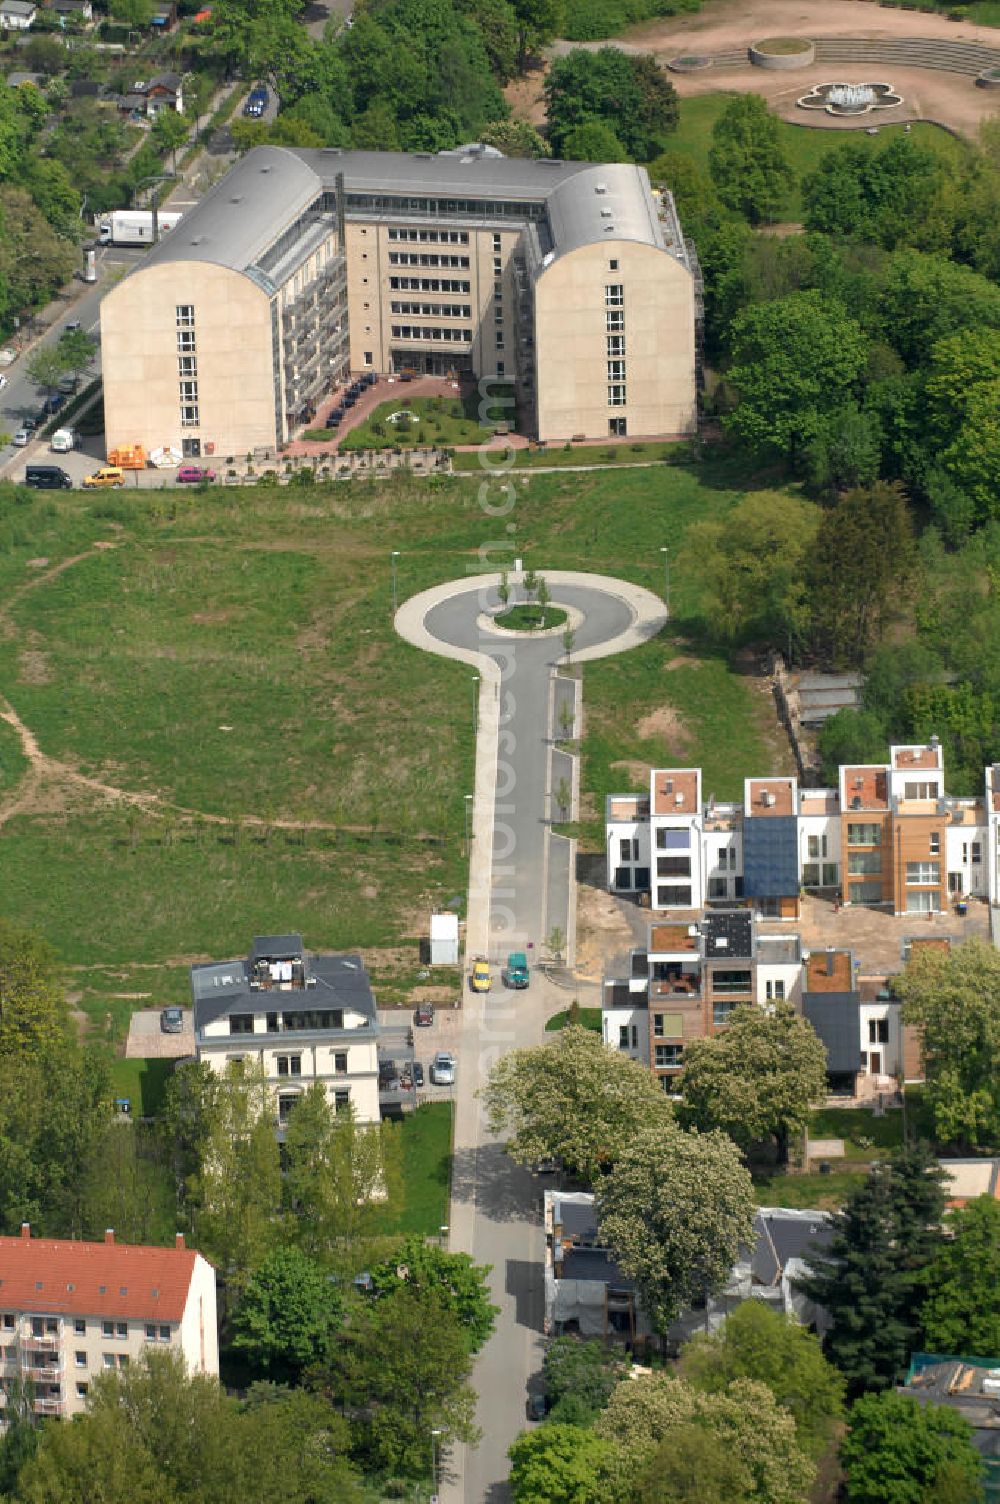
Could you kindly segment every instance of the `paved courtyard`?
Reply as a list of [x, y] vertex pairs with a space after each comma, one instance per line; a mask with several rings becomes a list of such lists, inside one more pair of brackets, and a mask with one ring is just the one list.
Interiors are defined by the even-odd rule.
[[161, 1028], [161, 1009], [141, 1009], [132, 1014], [125, 1051], [126, 1058], [147, 1059], [177, 1059], [194, 1056], [195, 1048], [192, 1013], [190, 1009], [183, 1009], [184, 1021], [182, 1032], [175, 1034], [167, 1034]]
[[808, 896], [802, 902], [802, 918], [797, 926], [788, 926], [789, 931], [797, 927], [804, 949], [815, 950], [829, 946], [852, 950], [863, 974], [885, 974], [899, 971], [902, 966], [902, 947], [905, 939], [950, 936], [955, 944], [974, 938], [990, 943], [989, 906], [983, 901], [969, 900], [967, 916], [961, 918], [953, 911], [932, 915], [906, 915], [898, 917], [882, 911], [853, 907], [837, 909], [829, 900]]

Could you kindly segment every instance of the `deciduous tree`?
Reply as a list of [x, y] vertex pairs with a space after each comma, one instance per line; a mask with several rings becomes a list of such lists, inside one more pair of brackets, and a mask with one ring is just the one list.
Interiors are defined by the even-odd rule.
[[751, 1179], [732, 1140], [722, 1133], [687, 1133], [671, 1122], [656, 1127], [643, 1125], [624, 1146], [597, 1192], [597, 1214], [604, 1246], [614, 1249], [621, 1266], [635, 1281], [646, 1311], [656, 1328], [663, 1332], [684, 1306], [719, 1289], [730, 1274], [741, 1242], [748, 1242], [752, 1234], [754, 1203]]
[[794, 460], [816, 433], [819, 422], [858, 394], [870, 346], [857, 321], [836, 301], [810, 289], [746, 308], [734, 318], [729, 335], [733, 361], [727, 376], [739, 393], [739, 407], [725, 419], [728, 427], [757, 455], [763, 458], [777, 454]]
[[232, 1320], [232, 1347], [243, 1355], [250, 1369], [262, 1377], [282, 1382], [297, 1383], [305, 1370], [327, 1360], [333, 1335], [342, 1315], [340, 1300], [325, 1271], [295, 1247], [283, 1247], [272, 1250], [250, 1277]]
[[948, 1236], [928, 1268], [926, 1278], [927, 1294], [918, 1317], [928, 1351], [938, 1353], [994, 1355], [1000, 1353], [1000, 1203], [985, 1194], [949, 1214], [946, 1226]]
[[778, 120], [772, 115], [763, 96], [749, 93], [732, 96], [713, 127], [709, 163], [712, 178], [721, 200], [754, 224], [774, 219], [794, 179], [780, 143]]
[[626, 1379], [619, 1384], [593, 1426], [596, 1434], [618, 1445], [622, 1479], [632, 1485], [647, 1476], [659, 1445], [691, 1425], [718, 1441], [731, 1456], [738, 1457], [746, 1472], [745, 1491], [737, 1495], [741, 1504], [803, 1504], [815, 1475], [814, 1467], [797, 1443], [794, 1421], [764, 1384], [742, 1378], [731, 1383], [724, 1392], [704, 1394], [672, 1375], [661, 1373]]
[[850, 1504], [929, 1504], [947, 1498], [955, 1504], [975, 1504], [982, 1499], [982, 1461], [973, 1444], [970, 1423], [954, 1409], [943, 1405], [922, 1404], [913, 1396], [894, 1392], [860, 1397], [849, 1414], [848, 1432], [840, 1451], [846, 1475], [845, 1495]]
[[405, 1287], [422, 1295], [432, 1291], [453, 1314], [465, 1335], [470, 1352], [477, 1352], [493, 1332], [499, 1308], [491, 1302], [487, 1279], [492, 1267], [474, 1264], [469, 1254], [461, 1252], [452, 1253], [428, 1244], [421, 1236], [407, 1238], [388, 1258], [369, 1266], [372, 1298], [379, 1299]]
[[823, 1356], [819, 1337], [792, 1319], [753, 1299], [740, 1304], [716, 1333], [695, 1335], [682, 1350], [680, 1373], [694, 1388], [709, 1393], [722, 1393], [735, 1378], [750, 1378], [766, 1385], [777, 1400], [795, 1419], [798, 1444], [810, 1457], [819, 1457], [828, 1446], [843, 1414], [844, 1379]]
[[[911, 518], [901, 488], [881, 482], [870, 488], [851, 491], [823, 515], [807, 577], [812, 598], [813, 646], [818, 655], [830, 665], [857, 667], [880, 638], [885, 623], [898, 605], [911, 578], [915, 563]], [[855, 551], [863, 537], [865, 544], [861, 554]]]
[[1000, 1138], [1000, 955], [991, 947], [973, 941], [945, 952], [918, 947], [895, 984], [904, 1003], [904, 1021], [920, 1029], [925, 1066], [927, 1099], [934, 1115], [936, 1137], [942, 1142], [964, 1145], [992, 1145]]
[[453, 1439], [475, 1441], [474, 1396], [468, 1382], [472, 1362], [467, 1337], [450, 1307], [436, 1294], [403, 1287], [377, 1300], [360, 1301], [349, 1315], [331, 1357], [327, 1376], [331, 1394], [351, 1418], [356, 1450], [367, 1466], [417, 1478], [430, 1472], [432, 1427], [442, 1433], [442, 1445]]
[[720, 1129], [743, 1146], [768, 1137], [775, 1139], [779, 1164], [787, 1163], [790, 1138], [807, 1127], [811, 1105], [826, 1094], [826, 1049], [807, 1020], [786, 1003], [777, 1003], [772, 1013], [755, 1006], [735, 1008], [724, 1032], [710, 1039], [693, 1040], [685, 1049], [684, 1058], [682, 1119], [701, 1130]]
[[594, 1504], [618, 1496], [610, 1491], [617, 1466], [617, 1451], [612, 1444], [580, 1426], [554, 1423], [525, 1433], [510, 1447], [511, 1469], [510, 1482], [515, 1504]]
[[672, 1119], [671, 1106], [648, 1071], [625, 1055], [609, 1052], [599, 1037], [582, 1027], [561, 1029], [551, 1044], [508, 1052], [493, 1068], [482, 1092], [492, 1132], [508, 1134], [507, 1151], [518, 1163], [528, 1164], [543, 1158], [558, 1157], [570, 1173], [593, 1183], [615, 1162], [643, 1126], [665, 1129]]
[[605, 1404], [624, 1374], [625, 1365], [620, 1354], [600, 1340], [583, 1340], [570, 1334], [553, 1339], [547, 1347], [543, 1363], [546, 1392], [551, 1403], [550, 1421], [588, 1425]]

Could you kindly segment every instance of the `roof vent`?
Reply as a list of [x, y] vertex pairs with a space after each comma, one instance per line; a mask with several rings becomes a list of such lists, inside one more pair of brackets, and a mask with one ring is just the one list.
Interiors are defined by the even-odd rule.
[[595, 193], [603, 195], [607, 193], [607, 185], [602, 182], [598, 182], [595, 186]]
[[244, 199], [244, 195], [240, 194], [241, 195], [235, 195], [229, 200], [233, 204], [238, 204], [242, 203]]
[[613, 213], [612, 209], [601, 207], [600, 213], [602, 218], [611, 218]]
[[720, 950], [724, 950], [728, 949], [728, 936], [720, 934], [716, 937], [715, 941], [716, 949]]
[[685, 799], [684, 792], [677, 792], [674, 797], [674, 804], [678, 807], [683, 806]]
[[263, 173], [269, 173], [272, 169], [270, 164], [262, 164], [259, 170]]

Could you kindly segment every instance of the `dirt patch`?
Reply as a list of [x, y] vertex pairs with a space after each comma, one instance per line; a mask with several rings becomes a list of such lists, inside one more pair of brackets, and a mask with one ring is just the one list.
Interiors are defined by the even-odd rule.
[[614, 770], [621, 770], [632, 783], [648, 789], [650, 766], [648, 762], [635, 759], [624, 759], [613, 762], [610, 766]]
[[48, 557], [43, 556], [30, 559], [26, 563], [26, 568], [44, 568], [48, 566], [50, 562]]
[[616, 899], [604, 889], [586, 884], [577, 884], [577, 901], [576, 974], [581, 980], [599, 981], [616, 957], [626, 954], [635, 943], [632, 930]]
[[51, 683], [53, 678], [48, 655], [41, 650], [25, 649], [18, 654], [18, 679], [20, 683], [39, 686]]
[[674, 657], [666, 663], [665, 668], [666, 673], [686, 668], [697, 669], [703, 667], [703, 661], [693, 656], [685, 655], [682, 654]]
[[646, 740], [661, 737], [679, 749], [689, 744], [692, 739], [691, 734], [677, 711], [671, 706], [663, 705], [642, 717], [636, 724], [636, 733], [641, 739]]
[[236, 614], [235, 608], [221, 608], [216, 610], [200, 611], [192, 614], [189, 619], [193, 624], [210, 626], [229, 622]]
[[367, 883], [362, 886], [361, 893], [364, 898], [370, 900], [374, 900], [378, 898], [380, 890], [376, 884]]

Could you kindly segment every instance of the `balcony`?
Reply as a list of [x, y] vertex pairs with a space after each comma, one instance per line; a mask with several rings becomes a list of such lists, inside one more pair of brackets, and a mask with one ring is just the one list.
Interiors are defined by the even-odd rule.
[[655, 1003], [669, 998], [680, 1001], [695, 1001], [700, 999], [702, 995], [701, 980], [696, 974], [691, 976], [682, 976], [652, 980], [650, 987], [650, 997]]
[[65, 1401], [50, 1397], [41, 1397], [34, 1400], [33, 1406], [34, 1414], [42, 1416], [63, 1416], [65, 1409]]
[[62, 1339], [60, 1334], [48, 1333], [40, 1336], [34, 1335], [23, 1338], [21, 1344], [24, 1351], [30, 1353], [56, 1353], [60, 1348]]

